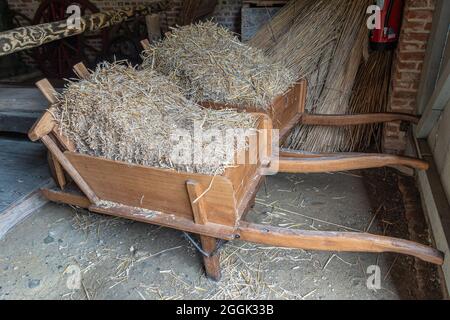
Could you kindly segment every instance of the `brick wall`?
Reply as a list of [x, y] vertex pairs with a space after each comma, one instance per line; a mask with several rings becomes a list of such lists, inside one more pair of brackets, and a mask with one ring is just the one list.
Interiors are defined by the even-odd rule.
[[[402, 32], [400, 36], [399, 43], [395, 56], [392, 71], [392, 78], [390, 98], [388, 109], [393, 112], [399, 112], [416, 114], [417, 110], [416, 99], [428, 40], [431, 29], [435, 0], [406, 0], [402, 28]], [[399, 123], [389, 123], [384, 126], [383, 143], [383, 151], [393, 153], [401, 153], [405, 151], [406, 147], [406, 132], [402, 131]]]
[[241, 14], [242, 0], [219, 0], [214, 12], [211, 17], [219, 24], [224, 26], [236, 33], [240, 33], [241, 25]]

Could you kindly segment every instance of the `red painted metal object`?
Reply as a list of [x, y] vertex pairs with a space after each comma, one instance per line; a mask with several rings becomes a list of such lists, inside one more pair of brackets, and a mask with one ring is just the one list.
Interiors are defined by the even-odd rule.
[[380, 25], [371, 32], [370, 38], [371, 48], [375, 50], [385, 50], [394, 49], [397, 45], [401, 29], [402, 15], [403, 14], [404, 0], [377, 0], [377, 4], [380, 8]]

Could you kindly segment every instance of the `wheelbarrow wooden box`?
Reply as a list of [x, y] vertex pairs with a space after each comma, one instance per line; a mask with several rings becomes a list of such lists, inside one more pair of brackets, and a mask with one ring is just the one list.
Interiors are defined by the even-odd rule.
[[[316, 250], [363, 252], [394, 252], [412, 255], [435, 264], [443, 264], [443, 254], [432, 248], [406, 240], [361, 233], [308, 231], [288, 229], [250, 223], [245, 221], [245, 214], [250, 208], [263, 177], [260, 170], [274, 163], [278, 164], [282, 172], [316, 172], [324, 159], [295, 157], [274, 159], [270, 158], [270, 153], [263, 153], [257, 164], [243, 164], [226, 170], [225, 174], [215, 176], [177, 172], [169, 170], [137, 165], [79, 154], [75, 150], [72, 142], [62, 135], [52, 115], [51, 107], [30, 130], [29, 136], [32, 141], [40, 140], [47, 146], [52, 160], [51, 165], [61, 190], [43, 190], [43, 194], [52, 201], [80, 206], [94, 212], [130, 219], [146, 223], [164, 226], [199, 235], [207, 275], [217, 281], [220, 277], [219, 256], [217, 250], [217, 239], [228, 240], [236, 239], [275, 246]], [[52, 105], [58, 103], [47, 80], [36, 83]], [[352, 167], [352, 161], [348, 159], [333, 159], [338, 165], [335, 171]], [[260, 115], [259, 128], [271, 130], [272, 126], [269, 118], [264, 115]], [[257, 138], [262, 139], [262, 145], [271, 146], [270, 134], [262, 134]], [[66, 185], [69, 178], [78, 191]], [[256, 152], [250, 149], [244, 152]]]

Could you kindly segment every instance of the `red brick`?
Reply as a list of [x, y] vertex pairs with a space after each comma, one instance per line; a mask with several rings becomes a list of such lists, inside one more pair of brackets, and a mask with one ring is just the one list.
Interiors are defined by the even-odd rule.
[[[404, 62], [407, 61], [412, 61], [423, 62], [425, 57], [425, 52], [399, 52], [398, 55], [399, 60]], [[398, 46], [401, 47], [401, 46], [402, 45]]]
[[425, 21], [405, 21], [402, 27], [404, 31], [404, 32], [408, 33], [409, 32], [425, 32], [430, 30], [430, 23]]
[[391, 107], [394, 106], [397, 108], [403, 108], [408, 109], [413, 105], [414, 101], [415, 100], [410, 99], [398, 98], [393, 98], [391, 102]]
[[433, 11], [429, 10], [415, 10], [413, 11], [408, 11], [406, 14], [406, 19], [409, 21], [416, 20], [427, 21], [431, 21], [433, 16]]
[[397, 72], [395, 75], [394, 80], [401, 81], [409, 83], [420, 80], [420, 72], [413, 72], [409, 71], [411, 72]]
[[[392, 71], [391, 94], [388, 108], [392, 111], [412, 113], [416, 113], [416, 98], [428, 40], [430, 31], [432, 27], [432, 19], [435, 1], [433, 0], [406, 0], [403, 21], [403, 26], [395, 56]], [[391, 124], [386, 124], [383, 131], [382, 147], [385, 152], [402, 153], [406, 147], [406, 140], [405, 135], [398, 127]]]
[[408, 42], [414, 41], [412, 42], [420, 42], [425, 43], [427, 42], [429, 38], [429, 34], [427, 33], [411, 32], [407, 32], [409, 33], [402, 33], [401, 39], [399, 40], [403, 41]]
[[406, 42], [404, 42], [400, 44], [400, 50], [403, 52], [425, 52], [426, 50], [426, 43], [421, 42], [417, 42], [413, 43], [412, 42], [408, 43]]
[[409, 91], [398, 89], [394, 89], [392, 96], [393, 99], [415, 99], [417, 95], [417, 92], [415, 91]]
[[397, 70], [400, 71], [420, 71], [422, 67], [423, 63], [421, 62], [411, 62], [405, 61], [407, 62], [398, 61], [396, 65]]

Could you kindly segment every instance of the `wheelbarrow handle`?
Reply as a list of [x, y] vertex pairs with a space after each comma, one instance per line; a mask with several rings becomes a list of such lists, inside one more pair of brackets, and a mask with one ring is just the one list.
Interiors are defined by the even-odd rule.
[[277, 168], [279, 173], [309, 173], [334, 172], [363, 169], [376, 168], [388, 166], [404, 166], [420, 170], [426, 170], [429, 168], [429, 164], [425, 161], [418, 159], [409, 157], [383, 154], [351, 154], [347, 155], [343, 154], [325, 156], [301, 158], [296, 156], [286, 157], [286, 153], [278, 159], [272, 159], [271, 166]]
[[307, 250], [322, 250], [344, 252], [391, 252], [415, 256], [420, 259], [438, 265], [442, 265], [444, 260], [444, 254], [438, 250], [421, 244], [406, 240], [364, 233], [302, 230], [290, 229], [257, 224], [244, 221], [240, 221], [238, 229], [240, 240], [272, 246], [292, 248], [297, 248]]
[[300, 123], [306, 125], [331, 126], [343, 126], [358, 125], [382, 123], [398, 121], [402, 121], [411, 123], [416, 124], [420, 121], [420, 117], [414, 115], [402, 113], [372, 113], [362, 114], [346, 115], [324, 114], [314, 114], [304, 113], [301, 118]]

